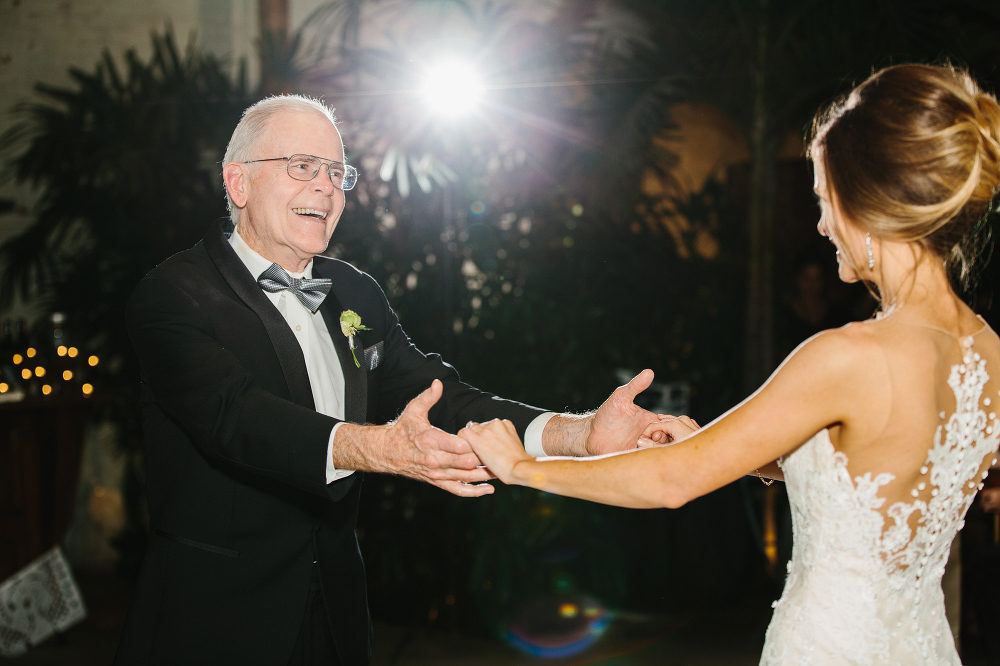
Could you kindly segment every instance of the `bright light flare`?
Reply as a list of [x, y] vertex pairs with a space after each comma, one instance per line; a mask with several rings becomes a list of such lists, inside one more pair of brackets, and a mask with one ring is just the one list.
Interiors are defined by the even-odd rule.
[[433, 66], [428, 72], [421, 89], [421, 93], [429, 107], [436, 113], [443, 116], [454, 118], [464, 115], [475, 109], [483, 97], [484, 87], [481, 78], [474, 68], [465, 63], [457, 61], [446, 61]]

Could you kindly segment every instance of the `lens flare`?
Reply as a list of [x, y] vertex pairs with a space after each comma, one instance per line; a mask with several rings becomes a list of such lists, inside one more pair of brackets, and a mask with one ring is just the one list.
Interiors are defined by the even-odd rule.
[[508, 625], [505, 639], [514, 647], [526, 653], [543, 658], [560, 658], [572, 655], [587, 649], [599, 639], [610, 625], [611, 617], [595, 599], [574, 593], [566, 593], [540, 597], [524, 606]]
[[468, 113], [476, 108], [483, 96], [484, 89], [480, 78], [476, 71], [467, 64], [456, 60], [442, 62], [429, 69], [421, 87], [421, 93], [429, 107], [436, 113], [443, 116], [454, 118]]

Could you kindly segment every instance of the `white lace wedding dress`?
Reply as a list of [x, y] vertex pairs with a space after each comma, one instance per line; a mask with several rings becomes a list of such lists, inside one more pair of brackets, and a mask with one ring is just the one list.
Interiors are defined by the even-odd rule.
[[805, 666], [811, 664], [904, 665], [961, 664], [945, 614], [941, 580], [952, 542], [997, 450], [1000, 427], [995, 410], [1000, 397], [987, 371], [1000, 363], [994, 351], [996, 335], [987, 327], [960, 340], [941, 330], [910, 326], [883, 327], [878, 335], [886, 358], [887, 389], [893, 392], [885, 428], [875, 443], [857, 453], [857, 463], [835, 449], [828, 429], [821, 431], [781, 461], [793, 515], [794, 547], [784, 591], [775, 608], [760, 664]]

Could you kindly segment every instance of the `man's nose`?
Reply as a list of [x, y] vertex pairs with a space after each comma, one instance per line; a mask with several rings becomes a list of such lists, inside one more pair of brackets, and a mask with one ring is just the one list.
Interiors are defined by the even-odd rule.
[[336, 187], [333, 182], [330, 170], [326, 168], [321, 168], [320, 171], [313, 180], [313, 185], [316, 191], [329, 195]]

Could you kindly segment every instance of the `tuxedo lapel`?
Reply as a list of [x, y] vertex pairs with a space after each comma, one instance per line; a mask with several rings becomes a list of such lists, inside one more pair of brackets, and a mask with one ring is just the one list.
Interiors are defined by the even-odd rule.
[[264, 293], [224, 236], [223, 227], [230, 222], [226, 220], [216, 224], [203, 239], [206, 250], [221, 275], [241, 300], [258, 315], [266, 330], [281, 367], [292, 401], [311, 410], [315, 408], [304, 357], [301, 348], [285, 320]]
[[[367, 419], [367, 369], [364, 363], [364, 353], [357, 336], [355, 338], [355, 349], [360, 367], [356, 364], [349, 345], [348, 338], [342, 334], [340, 323], [340, 314], [345, 310], [335, 293], [337, 286], [336, 281], [320, 308], [321, 313], [339, 357], [345, 381], [345, 421], [363, 425]], [[331, 278], [318, 263], [313, 262], [313, 277]]]

